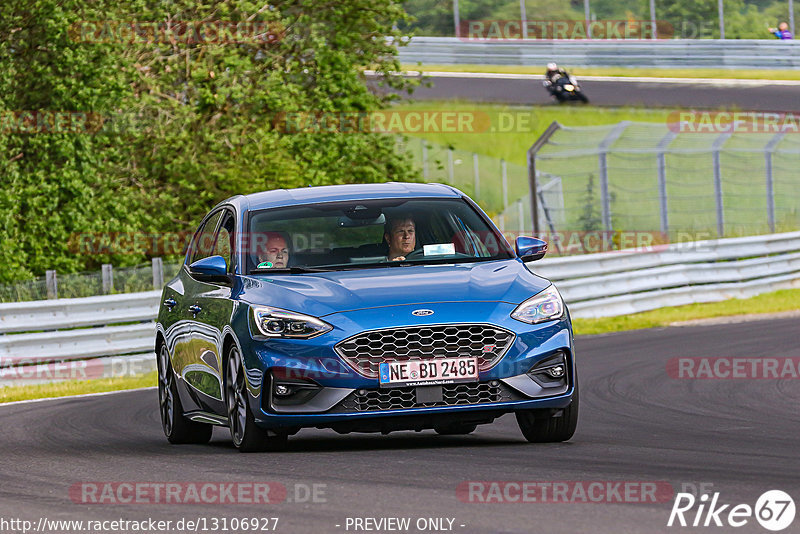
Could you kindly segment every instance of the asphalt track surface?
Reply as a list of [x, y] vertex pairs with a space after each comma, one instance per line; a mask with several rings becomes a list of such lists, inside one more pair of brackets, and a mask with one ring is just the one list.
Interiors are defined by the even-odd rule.
[[[751, 111], [800, 112], [800, 86], [773, 84], [766, 82], [762, 85], [748, 84], [703, 84], [627, 81], [605, 81], [583, 80], [579, 78], [581, 86], [593, 105], [614, 107], [623, 106], [634, 106], [689, 109], [733, 109]], [[480, 102], [541, 105], [546, 104], [556, 105], [539, 80], [519, 79], [459, 77], [449, 75], [445, 77], [429, 76], [432, 87], [418, 87], [413, 94], [413, 100], [438, 100], [459, 99]]]
[[[666, 528], [673, 498], [657, 503], [471, 503], [458, 500], [455, 488], [464, 481], [667, 481], [677, 492], [686, 484], [713, 484], [707, 488], [720, 492], [720, 503], [754, 503], [762, 491], [780, 489], [800, 500], [800, 380], [677, 380], [666, 375], [667, 361], [678, 356], [800, 357], [797, 335], [800, 318], [734, 324], [668, 328], [577, 338], [582, 412], [576, 436], [568, 443], [536, 445], [524, 442], [513, 417], [508, 415], [468, 436], [442, 437], [431, 432], [339, 435], [332, 431], [306, 430], [290, 439], [290, 452], [240, 455], [232, 446], [226, 429], [217, 429], [210, 446], [171, 446], [163, 438], [157, 408], [157, 391], [150, 389], [109, 395], [0, 406], [0, 449], [3, 461], [0, 488], [0, 519], [18, 518], [38, 522], [39, 518], [88, 520], [247, 517], [279, 517], [277, 532], [345, 532], [346, 517], [402, 517], [417, 518], [440, 517], [455, 518], [453, 532], [526, 533], [731, 532], [732, 528]], [[78, 504], [69, 499], [69, 487], [84, 481], [118, 482], [271, 481], [286, 485], [291, 501], [266, 505]], [[324, 502], [300, 503], [293, 497], [296, 485], [324, 484]], [[753, 519], [735, 532], [766, 532]], [[785, 532], [800, 531], [799, 516]]]

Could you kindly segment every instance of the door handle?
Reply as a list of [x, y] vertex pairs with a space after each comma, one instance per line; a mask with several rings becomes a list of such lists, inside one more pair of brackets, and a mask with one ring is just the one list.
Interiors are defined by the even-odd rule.
[[188, 309], [195, 317], [202, 309], [202, 307], [198, 305], [192, 305], [188, 307]]
[[170, 298], [169, 298], [165, 300], [164, 299], [163, 305], [171, 312], [173, 307], [175, 307], [177, 303], [174, 299]]

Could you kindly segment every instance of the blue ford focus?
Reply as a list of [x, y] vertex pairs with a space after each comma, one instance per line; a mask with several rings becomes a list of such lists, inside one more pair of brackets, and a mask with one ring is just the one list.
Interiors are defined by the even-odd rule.
[[514, 412], [524, 437], [533, 443], [570, 440], [578, 419], [578, 387], [570, 316], [555, 286], [530, 271], [526, 263], [544, 257], [547, 244], [535, 238], [519, 237], [513, 249], [483, 211], [461, 191], [445, 185], [388, 183], [278, 190], [231, 198], [217, 205], [203, 220], [191, 242], [181, 272], [165, 286], [158, 318], [155, 348], [158, 361], [160, 414], [166, 438], [173, 443], [208, 443], [214, 425], [229, 427], [235, 446], [242, 451], [280, 450], [302, 428], [328, 428], [341, 433], [432, 429], [441, 434], [467, 434], [502, 415]]

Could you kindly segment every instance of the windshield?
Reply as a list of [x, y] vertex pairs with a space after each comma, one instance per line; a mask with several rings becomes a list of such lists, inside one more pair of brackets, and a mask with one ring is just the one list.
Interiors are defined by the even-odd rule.
[[488, 261], [513, 257], [507, 241], [466, 202], [460, 199], [388, 199], [378, 200], [330, 203], [255, 211], [250, 214], [248, 239], [246, 245], [248, 272], [272, 272], [286, 269], [300, 272], [304, 270], [351, 269], [419, 264]]

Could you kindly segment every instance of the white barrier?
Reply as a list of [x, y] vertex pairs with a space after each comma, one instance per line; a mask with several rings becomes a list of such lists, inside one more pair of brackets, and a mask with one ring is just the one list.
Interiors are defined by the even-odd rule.
[[413, 37], [407, 46], [398, 47], [400, 61], [408, 64], [419, 63], [431, 65], [464, 64], [534, 66], [538, 68], [551, 61], [575, 67], [619, 66], [626, 67], [698, 68], [704, 67], [741, 69], [786, 68], [800, 68], [800, 46], [796, 41], [764, 40], [669, 39], [647, 40], [575, 40], [497, 39], [487, 40], [447, 37]]

